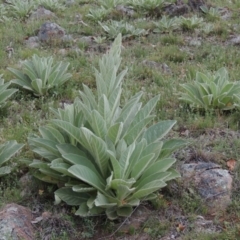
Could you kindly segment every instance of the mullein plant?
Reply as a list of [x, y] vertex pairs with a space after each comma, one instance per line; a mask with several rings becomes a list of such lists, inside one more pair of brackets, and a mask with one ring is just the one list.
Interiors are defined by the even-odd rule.
[[163, 16], [160, 21], [156, 22], [154, 22], [155, 27], [156, 27], [153, 31], [157, 33], [159, 32], [163, 33], [164, 32], [172, 32], [177, 29], [179, 28], [179, 18], [175, 17], [171, 18], [169, 18], [165, 16]]
[[0, 75], [0, 108], [4, 107], [6, 105], [7, 101], [14, 93], [18, 91], [18, 89], [11, 88], [7, 88], [11, 85], [11, 82], [5, 83], [4, 82], [3, 75]]
[[230, 110], [235, 108], [238, 97], [239, 99], [240, 85], [240, 81], [233, 82], [229, 81], [228, 71], [224, 68], [220, 68], [216, 73], [212, 75], [210, 74], [206, 74], [199, 72], [196, 73], [196, 77], [194, 81], [190, 83], [185, 83], [180, 86], [185, 90], [181, 94], [180, 99], [188, 104], [194, 108], [198, 108], [206, 110], [214, 109], [219, 110]]
[[18, 85], [24, 89], [32, 92], [36, 96], [41, 96], [46, 95], [49, 90], [54, 87], [58, 87], [68, 81], [72, 75], [66, 72], [69, 66], [69, 63], [60, 62], [54, 63], [52, 57], [40, 57], [37, 55], [33, 55], [31, 59], [23, 61], [22, 66], [23, 64], [22, 70], [18, 70], [13, 68], [8, 68], [8, 70], [17, 78], [10, 81]]
[[20, 18], [18, 19], [24, 20], [29, 17], [31, 13], [36, 7], [37, 6], [35, 1], [33, 0], [6, 0], [6, 1], [8, 4], [10, 12], [12, 13], [15, 18]]
[[180, 26], [181, 26], [183, 30], [188, 31], [194, 31], [196, 28], [201, 27], [201, 26], [203, 22], [203, 18], [199, 18], [195, 15], [190, 18], [186, 18], [182, 16], [181, 15], [180, 22]]
[[10, 173], [12, 169], [10, 166], [6, 166], [6, 162], [13, 156], [24, 146], [23, 144], [19, 144], [14, 140], [10, 141], [9, 141], [3, 144], [0, 144], [0, 177]]
[[100, 22], [98, 22], [107, 34], [110, 39], [112, 39], [116, 38], [119, 33], [121, 33], [123, 37], [124, 38], [128, 38], [140, 36], [145, 35], [149, 32], [144, 29], [136, 28], [136, 27], [126, 22], [122, 21], [116, 21], [112, 20], [108, 23], [104, 24]]
[[65, 8], [65, 6], [58, 0], [35, 0], [38, 6], [41, 6], [47, 9], [52, 11], [59, 10], [64, 10]]
[[39, 155], [39, 159], [25, 160], [28, 165], [34, 169], [33, 173], [35, 177], [47, 182], [57, 184], [58, 188], [55, 192], [55, 203], [57, 204], [63, 201], [72, 206], [78, 206], [75, 215], [86, 216], [93, 216], [105, 213], [109, 219], [113, 219], [130, 216], [134, 208], [144, 201], [156, 198], [159, 190], [166, 186], [167, 182], [181, 176], [173, 167], [176, 159], [171, 156], [173, 151], [186, 145], [186, 141], [175, 139], [163, 139], [177, 122], [173, 120], [165, 120], [152, 124], [155, 118], [153, 112], [159, 99], [159, 95], [155, 96], [144, 105], [140, 100], [144, 92], [138, 92], [123, 104], [121, 100], [123, 79], [128, 70], [126, 69], [118, 73], [121, 61], [121, 35], [118, 35], [109, 52], [102, 57], [99, 62], [99, 70], [95, 69], [95, 73], [97, 89], [95, 95], [88, 86], [83, 85], [83, 90], [79, 92], [80, 97], [76, 99], [72, 105], [68, 105], [63, 109], [51, 109], [55, 116], [47, 125], [39, 128], [40, 135], [33, 135], [28, 138], [29, 145], [33, 152]]
[[136, 10], [138, 10], [146, 14], [152, 14], [150, 13], [156, 10], [156, 9], [160, 9], [160, 10], [165, 6], [173, 2], [173, 0], [167, 0], [169, 1], [163, 0], [129, 0], [128, 3], [130, 5]]

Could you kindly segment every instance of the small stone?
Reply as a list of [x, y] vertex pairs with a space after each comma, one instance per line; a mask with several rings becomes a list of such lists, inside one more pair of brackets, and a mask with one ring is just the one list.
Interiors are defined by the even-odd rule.
[[66, 6], [71, 6], [75, 4], [75, 0], [66, 0], [65, 2]]
[[220, 13], [222, 19], [225, 20], [230, 19], [232, 16], [232, 12], [231, 14], [230, 10], [226, 7], [222, 8], [218, 8], [218, 10]]
[[40, 19], [47, 19], [56, 18], [56, 15], [52, 12], [51, 11], [46, 9], [43, 7], [38, 7], [38, 9], [32, 13], [29, 19], [31, 20]]
[[190, 7], [192, 10], [197, 10], [197, 11], [201, 10], [201, 6], [205, 6], [206, 4], [206, 0], [188, 0], [188, 3], [187, 3]]
[[201, 44], [202, 44], [200, 40], [194, 39], [192, 39], [189, 43], [190, 46], [201, 46]]
[[62, 41], [67, 42], [72, 42], [73, 41], [73, 37], [70, 35], [64, 35], [61, 39]]
[[230, 44], [231, 43], [234, 45], [239, 45], [240, 43], [240, 35], [234, 37], [230, 40]]
[[80, 38], [79, 37], [78, 41], [84, 43], [88, 44], [89, 45], [94, 43], [94, 37], [92, 36], [84, 36]]
[[124, 6], [125, 5], [117, 5], [116, 8], [117, 11], [123, 15], [125, 15], [131, 17], [135, 14], [135, 12], [132, 8]]
[[154, 61], [147, 60], [143, 60], [142, 63], [144, 65], [148, 66], [148, 67], [157, 69], [162, 71], [162, 73], [165, 73], [170, 74], [171, 72], [170, 68], [169, 67], [166, 63], [158, 63]]
[[31, 175], [28, 173], [26, 173], [26, 174], [22, 176], [19, 180], [19, 184], [20, 183], [22, 187], [29, 187], [29, 184], [31, 184], [33, 178], [32, 175]]
[[32, 191], [33, 176], [28, 173], [27, 173], [21, 177], [19, 181], [20, 184], [22, 189], [21, 194], [20, 192], [21, 197], [27, 197], [31, 196], [32, 192], [31, 189]]
[[175, 5], [177, 4], [173, 4], [168, 6], [165, 8], [165, 10], [168, 15], [170, 15], [170, 17], [180, 16], [185, 14], [189, 12], [190, 10], [189, 6], [187, 4]]
[[201, 233], [212, 234], [218, 232], [222, 231], [221, 230], [221, 229], [217, 224], [216, 226], [212, 220], [207, 220], [203, 217], [201, 216], [197, 216], [197, 218], [194, 222], [194, 224], [193, 222], [195, 232]]
[[67, 52], [67, 50], [65, 49], [59, 49], [58, 51], [58, 55], [59, 54], [63, 56], [66, 56]]
[[38, 36], [31, 36], [33, 37], [29, 37], [29, 38], [25, 40], [25, 43], [27, 47], [33, 49], [31, 48], [35, 48], [39, 47], [40, 43], [39, 45], [39, 40]]

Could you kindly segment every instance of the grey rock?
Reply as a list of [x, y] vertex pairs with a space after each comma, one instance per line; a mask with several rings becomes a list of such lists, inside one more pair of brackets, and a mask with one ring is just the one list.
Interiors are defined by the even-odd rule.
[[165, 12], [172, 17], [179, 16], [183, 15], [189, 12], [190, 10], [189, 6], [187, 4], [183, 4], [177, 5], [178, 4], [174, 4], [170, 5], [165, 8]]
[[200, 40], [196, 39], [192, 39], [189, 43], [190, 46], [201, 46], [202, 44], [202, 42]]
[[187, 183], [191, 182], [194, 186], [199, 194], [205, 202], [208, 207], [209, 207], [209, 211], [213, 213], [220, 210], [225, 210], [231, 202], [232, 178], [228, 171], [220, 168], [220, 166], [214, 163], [208, 162], [199, 162], [197, 163], [182, 164], [180, 171], [182, 175], [183, 181]]
[[25, 43], [28, 48], [35, 48], [39, 47], [40, 43], [39, 45], [39, 40], [38, 36], [31, 36], [33, 37], [29, 37], [29, 38], [25, 40]]
[[131, 226], [135, 228], [136, 229], [137, 229], [144, 224], [145, 220], [146, 222], [149, 217], [150, 217], [151, 213], [152, 212], [143, 206], [141, 205], [137, 207], [132, 214], [127, 220], [123, 226], [122, 224], [121, 231], [123, 231], [123, 232], [128, 230], [130, 225]]
[[222, 7], [224, 8], [218, 8], [218, 10], [220, 13], [222, 19], [225, 20], [230, 19], [232, 16], [232, 12], [226, 7]]
[[66, 56], [67, 54], [67, 50], [65, 49], [59, 49], [58, 51], [58, 55], [59, 54], [63, 56]]
[[56, 18], [56, 15], [52, 12], [49, 10], [45, 9], [45, 8], [40, 6], [39, 8], [38, 6], [38, 9], [32, 13], [29, 19], [32, 20], [38, 19], [36, 20], [43, 19], [47, 19]]
[[240, 35], [236, 35], [238, 36], [233, 37], [229, 42], [234, 45], [239, 45], [240, 43]]
[[22, 197], [26, 197], [31, 196], [32, 192], [31, 190], [33, 189], [32, 184], [33, 186], [33, 176], [28, 173], [26, 173], [26, 174], [22, 176], [19, 180], [19, 182], [21, 186], [22, 190], [20, 194]]
[[38, 33], [38, 37], [40, 41], [60, 40], [65, 36], [65, 30], [57, 24], [52, 22], [47, 22], [43, 24], [42, 25]]
[[70, 35], [64, 35], [61, 39], [62, 41], [67, 42], [72, 42], [73, 41], [73, 37]]
[[65, 2], [66, 6], [71, 6], [75, 4], [75, 0], [66, 0]]
[[194, 225], [194, 229], [196, 233], [202, 233], [211, 234], [219, 232], [221, 232], [221, 228], [217, 225], [211, 220], [207, 220], [202, 216], [197, 216], [197, 217], [193, 224]]
[[166, 63], [158, 63], [154, 61], [147, 60], [143, 60], [145, 61], [142, 61], [142, 64], [151, 68], [154, 68], [159, 70], [163, 73], [165, 73], [170, 74], [171, 72], [170, 68], [169, 67]]
[[131, 17], [135, 14], [135, 12], [132, 8], [122, 5], [117, 5], [116, 8], [117, 11], [123, 15]]
[[30, 240], [34, 239], [34, 229], [31, 223], [32, 219], [32, 214], [30, 210], [30, 209], [24, 207], [16, 204], [9, 204], [0, 210], [0, 240], [20, 240], [18, 239]]
[[89, 45], [94, 43], [94, 37], [92, 36], [82, 36], [84, 37], [80, 37], [78, 40], [78, 41], [86, 44]]
[[196, 9], [197, 11], [201, 10], [200, 7], [206, 5], [207, 5], [205, 0], [188, 0], [188, 3], [187, 3], [191, 9], [195, 11]]

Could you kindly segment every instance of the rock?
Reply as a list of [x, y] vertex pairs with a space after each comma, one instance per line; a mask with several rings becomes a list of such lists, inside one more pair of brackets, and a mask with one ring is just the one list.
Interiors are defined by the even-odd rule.
[[214, 234], [213, 233], [221, 232], [221, 230], [220, 226], [213, 224], [215, 223], [211, 220], [207, 220], [203, 217], [201, 216], [197, 216], [197, 217], [193, 224], [194, 226], [194, 231], [197, 233]]
[[231, 202], [231, 198], [230, 198], [232, 187], [232, 178], [227, 170], [221, 169], [219, 165], [209, 162], [200, 162], [196, 163], [182, 164], [180, 171], [182, 175], [183, 182], [191, 182], [196, 189], [199, 195], [205, 200], [206, 204], [209, 208], [209, 212], [214, 213], [220, 209], [224, 211]]
[[61, 39], [62, 41], [67, 42], [72, 42], [73, 41], [73, 37], [70, 35], [64, 35]]
[[49, 10], [45, 9], [45, 8], [40, 6], [39, 8], [38, 6], [38, 9], [32, 13], [29, 19], [32, 20], [38, 19], [36, 20], [43, 19], [47, 19], [56, 18], [56, 15], [52, 12]]
[[0, 210], [0, 240], [20, 240], [18, 239], [30, 240], [34, 239], [34, 229], [31, 223], [32, 219], [32, 214], [30, 210], [30, 209], [24, 207], [16, 204], [9, 204]]
[[38, 37], [40, 41], [58, 40], [62, 40], [62, 39], [65, 35], [65, 30], [57, 24], [52, 22], [47, 22], [43, 24], [42, 25], [38, 33]]
[[26, 47], [27, 46], [29, 48], [35, 48], [39, 47], [40, 43], [39, 45], [39, 40], [38, 36], [33, 36], [28, 38], [25, 40]]
[[84, 37], [80, 37], [78, 40], [79, 42], [89, 45], [94, 43], [94, 37], [92, 36], [82, 36]]
[[141, 205], [137, 207], [132, 214], [127, 220], [123, 226], [122, 223], [119, 225], [122, 225], [120, 229], [121, 232], [125, 232], [129, 230], [130, 227], [133, 227], [134, 229], [138, 229], [147, 221], [151, 214], [151, 213], [152, 212], [143, 206]]
[[170, 17], [180, 16], [185, 14], [189, 12], [190, 10], [189, 6], [186, 4], [181, 4], [179, 5], [175, 4], [171, 4], [173, 5], [170, 5], [165, 8], [165, 12], [169, 15], [170, 15]]
[[222, 19], [225, 20], [230, 19], [232, 16], [232, 12], [226, 7], [222, 7], [224, 8], [218, 8], [218, 10], [220, 14]]
[[28, 173], [27, 173], [21, 177], [19, 181], [20, 185], [22, 189], [21, 194], [20, 192], [21, 197], [26, 197], [31, 196], [33, 187], [32, 188], [33, 183], [34, 179], [33, 181], [33, 176]]
[[238, 35], [234, 37], [228, 42], [234, 45], [239, 45], [240, 43], [240, 35]]
[[158, 63], [154, 61], [146, 60], [145, 60], [141, 62], [143, 63], [141, 64], [148, 66], [148, 67], [158, 69], [162, 71], [162, 73], [165, 73], [170, 74], [171, 72], [171, 71], [169, 67], [166, 63]]
[[68, 52], [66, 49], [59, 49], [58, 51], [58, 55], [59, 54], [63, 56], [66, 56]]
[[192, 39], [191, 41], [190, 39], [189, 45], [192, 46], [201, 46], [202, 44], [200, 40], [198, 39]]
[[75, 0], [66, 0], [65, 2], [66, 6], [71, 6], [75, 4]]
[[195, 11], [197, 10], [197, 11], [201, 10], [200, 7], [206, 5], [207, 5], [205, 0], [188, 0], [188, 3], [187, 3], [191, 9]]
[[124, 6], [125, 5], [117, 5], [116, 7], [116, 11], [117, 11], [123, 15], [131, 17], [135, 14], [135, 12], [132, 8]]
[[180, 16], [190, 12], [191, 10], [194, 11], [199, 11], [201, 6], [206, 5], [205, 1], [203, 0], [188, 0], [188, 2], [187, 3], [183, 3], [185, 2], [181, 0], [177, 0], [175, 4], [171, 4], [165, 7], [165, 12], [172, 17], [176, 16]]

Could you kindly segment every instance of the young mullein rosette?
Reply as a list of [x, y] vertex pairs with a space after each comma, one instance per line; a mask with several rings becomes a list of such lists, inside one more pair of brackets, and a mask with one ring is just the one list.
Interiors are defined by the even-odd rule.
[[32, 92], [37, 96], [42, 96], [47, 94], [48, 90], [54, 87], [57, 87], [65, 83], [72, 75], [66, 72], [70, 63], [58, 62], [54, 64], [52, 57], [40, 57], [34, 54], [31, 59], [23, 61], [23, 66], [22, 70], [13, 69], [12, 67], [7, 69], [17, 78], [10, 81], [15, 84], [16, 84], [25, 89]]
[[201, 108], [207, 110], [209, 109], [228, 110], [235, 108], [235, 104], [234, 104], [236, 100], [239, 95], [240, 89], [240, 82], [230, 82], [228, 74], [226, 68], [221, 68], [213, 75], [206, 75], [200, 72], [196, 72], [196, 79], [191, 83], [180, 84], [185, 91], [181, 93], [180, 99], [188, 103], [195, 108]]
[[157, 95], [144, 105], [139, 101], [143, 93], [139, 92], [130, 98], [125, 104], [121, 104], [122, 82], [127, 70], [118, 73], [121, 60], [121, 35], [118, 35], [109, 52], [103, 56], [99, 63], [99, 70], [95, 69], [97, 89], [96, 94], [84, 84], [80, 96], [72, 105], [65, 106], [65, 109], [52, 110], [57, 118], [51, 120], [48, 126], [40, 127], [40, 136], [29, 137], [29, 144], [33, 151], [41, 156], [43, 160], [28, 161], [30, 167], [36, 168], [35, 176], [44, 181], [58, 184], [59, 188], [55, 193], [56, 202], [65, 201], [68, 205], [79, 206], [76, 214], [82, 216], [96, 215], [105, 212], [110, 219], [114, 219], [120, 216], [126, 217], [132, 213], [134, 207], [139, 205], [141, 201], [153, 199], [157, 196], [156, 192], [165, 186], [167, 182], [180, 176], [172, 167], [176, 160], [170, 156], [173, 151], [185, 145], [185, 141], [172, 139], [164, 140], [165, 136], [172, 128], [176, 121], [172, 120], [161, 121], [149, 127], [155, 116], [151, 114], [159, 99]]

